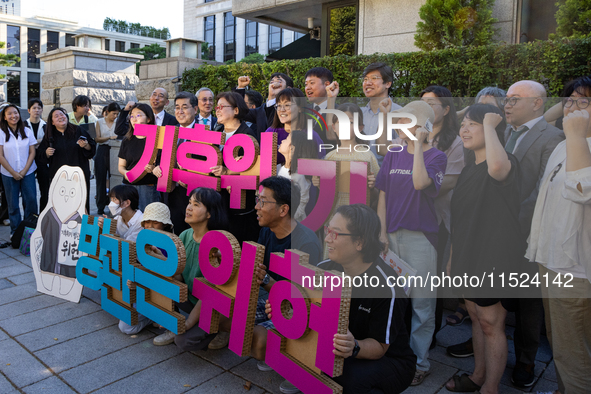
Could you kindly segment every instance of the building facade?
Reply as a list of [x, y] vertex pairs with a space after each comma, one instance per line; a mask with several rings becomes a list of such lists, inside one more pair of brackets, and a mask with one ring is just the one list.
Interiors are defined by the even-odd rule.
[[296, 32], [280, 26], [252, 21], [234, 16], [232, 12], [232, 0], [184, 0], [184, 37], [205, 41], [202, 50], [202, 58], [219, 62], [238, 61], [253, 53], [259, 53], [267, 56], [304, 35], [304, 32]]
[[26, 108], [28, 99], [42, 96], [41, 77], [44, 71], [44, 66], [36, 56], [56, 49], [76, 45], [75, 35], [86, 34], [105, 37], [105, 50], [124, 52], [131, 48], [139, 48], [156, 43], [164, 47], [166, 46], [163, 40], [84, 27], [80, 26], [77, 22], [38, 16], [31, 18], [26, 18], [15, 15], [0, 13], [0, 41], [6, 43], [6, 53], [18, 55], [22, 61], [9, 67], [0, 67], [0, 74], [5, 74], [8, 81], [4, 86], [6, 101]]

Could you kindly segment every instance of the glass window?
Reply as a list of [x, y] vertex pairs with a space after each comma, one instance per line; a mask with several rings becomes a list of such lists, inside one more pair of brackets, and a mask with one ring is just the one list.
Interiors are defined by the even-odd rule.
[[[20, 26], [15, 26], [7, 25], [7, 54], [11, 54], [16, 55], [20, 57]], [[16, 62], [12, 67], [20, 67], [20, 62]]]
[[215, 60], [215, 17], [216, 16], [212, 15], [204, 18], [204, 39], [205, 43], [202, 44], [202, 58], [209, 60]]
[[29, 72], [27, 76], [28, 77], [27, 88], [27, 95], [28, 93], [27, 100], [28, 100], [32, 98], [39, 98], [40, 96], [40, 83], [41, 79], [40, 77], [40, 73], [35, 73]]
[[59, 48], [59, 33], [57, 32], [48, 31], [47, 34], [47, 52], [54, 50]]
[[136, 43], [131, 43], [130, 46], [130, 48], [140, 48], [140, 44]]
[[40, 30], [36, 29], [28, 28], [27, 58], [28, 60], [28, 68], [40, 68], [40, 60], [36, 57], [40, 52]]
[[268, 53], [271, 54], [275, 52], [281, 48], [282, 47], [282, 43], [283, 33], [282, 29], [274, 26], [269, 26], [269, 49]]
[[235, 60], [235, 32], [236, 18], [229, 12], [224, 14], [224, 61]]
[[8, 78], [7, 87], [7, 102], [15, 104], [20, 107], [21, 106], [20, 97], [20, 72], [16, 71], [7, 71], [7, 80]]
[[110, 51], [110, 41], [109, 39], [105, 39], [105, 49], [106, 51]]
[[296, 40], [306, 35], [306, 34], [298, 32], [295, 32], [294, 35], [294, 40]]
[[66, 39], [65, 43], [66, 47], [71, 46], [75, 46], [76, 44], [74, 36], [74, 34], [71, 34], [67, 33], [66, 35]]
[[121, 52], [125, 52], [125, 42], [121, 41], [115, 41], [115, 51]]
[[247, 20], [245, 26], [246, 33], [245, 46], [245, 56], [258, 52], [258, 23], [256, 22]]

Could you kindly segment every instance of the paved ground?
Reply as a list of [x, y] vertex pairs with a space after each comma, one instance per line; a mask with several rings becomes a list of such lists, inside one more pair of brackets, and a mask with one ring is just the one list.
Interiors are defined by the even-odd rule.
[[[246, 393], [249, 384], [249, 393], [278, 393], [282, 378], [274, 372], [259, 372], [254, 359], [239, 357], [227, 349], [215, 351], [181, 352], [174, 346], [154, 347], [151, 339], [158, 334], [157, 330], [150, 328], [136, 336], [127, 336], [119, 332], [115, 318], [100, 309], [100, 293], [85, 288], [79, 305], [38, 293], [29, 258], [20, 254], [18, 250], [8, 248], [0, 250], [0, 393], [186, 393]], [[430, 354], [432, 373], [421, 386], [409, 389], [404, 393], [448, 393], [443, 384], [456, 373], [470, 371], [473, 365], [473, 358], [457, 359], [445, 355], [445, 347], [466, 339], [470, 334], [470, 323], [458, 327], [444, 327], [438, 335], [438, 345]], [[548, 391], [556, 389], [556, 377], [547, 340], [543, 337], [543, 344], [538, 353], [535, 371], [537, 378], [531, 392]], [[501, 388], [501, 393], [520, 393], [509, 383], [515, 360], [512, 341], [513, 328], [510, 315], [508, 320], [509, 358]], [[8, 240], [9, 228], [0, 225], [0, 241]]]

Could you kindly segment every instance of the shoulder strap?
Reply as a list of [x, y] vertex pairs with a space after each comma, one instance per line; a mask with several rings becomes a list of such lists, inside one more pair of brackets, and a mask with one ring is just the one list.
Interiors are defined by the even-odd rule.
[[84, 115], [84, 123], [89, 123], [88, 120], [89, 119], [87, 115]]

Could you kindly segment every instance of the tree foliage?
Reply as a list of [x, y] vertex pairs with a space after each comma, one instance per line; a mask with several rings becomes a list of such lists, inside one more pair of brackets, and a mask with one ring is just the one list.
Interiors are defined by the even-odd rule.
[[216, 93], [227, 91], [234, 87], [239, 76], [248, 75], [251, 79], [250, 87], [260, 92], [267, 91], [269, 77], [275, 72], [284, 72], [292, 78], [296, 87], [303, 89], [305, 72], [313, 67], [325, 67], [331, 70], [340, 87], [340, 97], [363, 97], [361, 82], [361, 76], [364, 68], [372, 62], [385, 62], [395, 70], [392, 95], [396, 97], [416, 97], [423, 88], [432, 84], [444, 85], [457, 97], [474, 97], [479, 90], [487, 86], [497, 86], [505, 89], [515, 82], [521, 80], [535, 80], [544, 84], [552, 96], [559, 96], [565, 83], [579, 76], [591, 74], [591, 64], [588, 57], [591, 52], [591, 38], [565, 41], [538, 41], [513, 45], [497, 44], [475, 47], [458, 47], [428, 52], [397, 53], [349, 56], [343, 55], [328, 57], [277, 61], [269, 63], [255, 64], [237, 63], [229, 65], [204, 65], [184, 72], [181, 81], [183, 90], [195, 91], [206, 85]]
[[591, 36], [591, 0], [559, 0], [556, 4], [559, 8], [555, 15], [557, 23], [557, 27], [556, 34], [549, 37], [552, 38], [581, 38]]
[[106, 17], [104, 20], [103, 25], [103, 29], [107, 31], [112, 31], [140, 36], [157, 38], [165, 40], [171, 38], [170, 33], [168, 28], [157, 29], [151, 26], [144, 26], [139, 23], [129, 23], [123, 20], [118, 20]]
[[330, 42], [329, 55], [332, 56], [344, 54], [345, 55], [355, 55], [356, 20], [356, 15], [357, 11], [355, 6], [349, 6], [332, 9], [330, 12]]
[[241, 59], [238, 63], [258, 64], [266, 62], [265, 61], [265, 56], [257, 52], [258, 53], [253, 53]]
[[[18, 62], [21, 60], [17, 55], [0, 53], [0, 66], [3, 67], [9, 67]], [[0, 42], [0, 49], [4, 49], [6, 44], [5, 42]], [[6, 74], [0, 74], [0, 79], [1, 79], [5, 78]]]
[[492, 17], [492, 10], [495, 0], [427, 0], [425, 4], [420, 8], [419, 15], [422, 20], [417, 23], [417, 32], [415, 36], [415, 45], [422, 50], [428, 51], [463, 46], [478, 46], [490, 44], [495, 31], [492, 24], [498, 21]]

